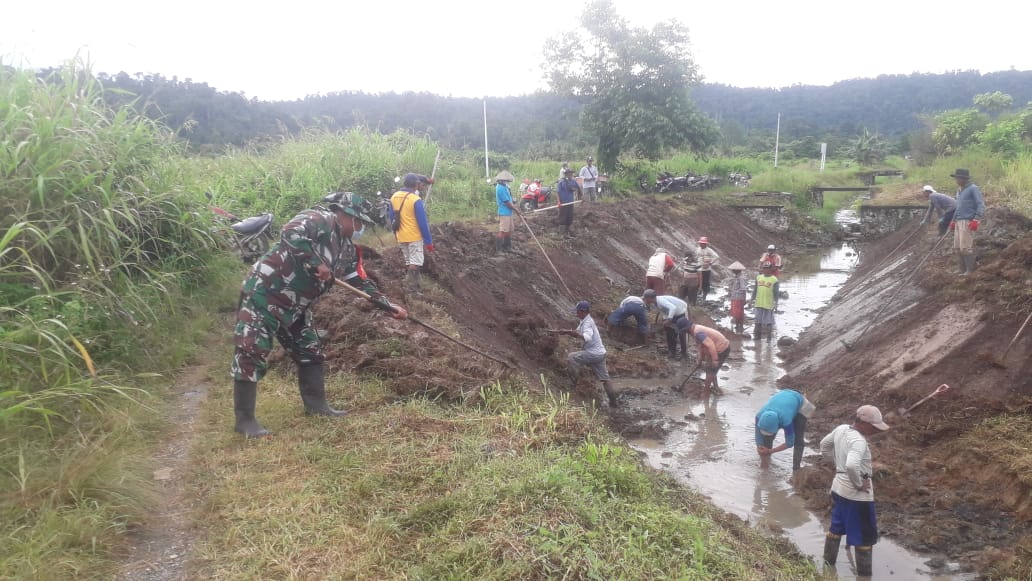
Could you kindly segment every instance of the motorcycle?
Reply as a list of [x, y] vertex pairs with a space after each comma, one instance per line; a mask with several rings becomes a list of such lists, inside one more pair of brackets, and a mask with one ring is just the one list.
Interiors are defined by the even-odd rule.
[[541, 187], [534, 189], [529, 189], [522, 195], [519, 206], [522, 212], [529, 212], [550, 204], [553, 191], [553, 187]]
[[[265, 213], [243, 219], [219, 207], [213, 205], [209, 208], [222, 222], [228, 224], [232, 234], [225, 236], [230, 246], [234, 249], [245, 264], [252, 264], [265, 254], [274, 238], [273, 217], [271, 213]], [[213, 197], [210, 192], [205, 192], [206, 197], [211, 201]]]
[[748, 171], [743, 173], [735, 171], [728, 174], [728, 181], [732, 186], [739, 187], [744, 187], [748, 186], [751, 179], [751, 175]]

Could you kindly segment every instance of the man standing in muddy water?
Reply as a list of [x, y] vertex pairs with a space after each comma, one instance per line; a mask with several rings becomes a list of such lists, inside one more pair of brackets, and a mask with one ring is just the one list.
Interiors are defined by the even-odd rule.
[[[761, 468], [767, 468], [772, 454], [791, 448], [793, 449], [793, 471], [800, 469], [805, 445], [804, 437], [807, 419], [813, 408], [802, 393], [791, 389], [783, 389], [772, 396], [755, 416], [755, 437]], [[778, 430], [783, 430], [785, 441], [777, 447], [772, 446]]]
[[582, 300], [577, 303], [573, 311], [580, 320], [578, 327], [574, 330], [565, 331], [564, 334], [584, 340], [583, 350], [571, 352], [568, 356], [568, 363], [571, 379], [575, 387], [579, 380], [580, 368], [584, 366], [590, 367], [595, 375], [601, 382], [608, 399], [611, 408], [617, 407], [618, 402], [616, 393], [611, 383], [609, 374], [605, 363], [606, 351], [596, 324], [590, 314], [590, 305], [588, 301]]
[[[234, 336], [235, 348], [231, 370], [234, 381], [235, 430], [250, 439], [270, 435], [255, 418], [257, 384], [268, 370], [267, 358], [272, 349], [274, 336], [298, 365], [298, 383], [305, 414], [340, 417], [347, 413], [330, 407], [325, 399], [324, 364], [325, 358], [317, 331], [312, 326], [311, 308], [315, 301], [332, 287], [335, 274], [345, 279], [358, 263], [353, 243], [373, 221], [361, 211], [363, 202], [358, 195], [346, 195], [329, 203], [329, 210], [312, 209], [301, 212], [282, 228], [281, 238], [254, 266], [242, 286]], [[376, 305], [399, 319], [407, 318], [407, 313], [403, 308], [391, 305], [386, 299], [377, 299]]]
[[704, 236], [698, 240], [699, 249], [698, 254], [698, 259], [700, 264], [702, 300], [705, 301], [711, 290], [711, 281], [712, 267], [719, 263], [719, 257], [715, 251], [709, 247], [708, 237]]
[[872, 458], [867, 438], [890, 429], [877, 406], [865, 405], [857, 409], [854, 423], [840, 425], [821, 440], [820, 447], [822, 455], [826, 457], [833, 453], [836, 473], [830, 490], [833, 501], [831, 520], [825, 543], [823, 559], [828, 565], [835, 566], [842, 536], [846, 536], [848, 546], [855, 547], [857, 574], [861, 576], [871, 576], [873, 567], [873, 546], [878, 540], [872, 473]]
[[[642, 298], [647, 307], [655, 305], [664, 318], [663, 326], [666, 336], [669, 359], [687, 358], [687, 335], [691, 322], [688, 317], [688, 306], [686, 302], [673, 296], [667, 295], [658, 295], [653, 289], [646, 289], [643, 294]], [[677, 349], [678, 338], [680, 343], [681, 351], [679, 356]]]
[[761, 266], [761, 274], [757, 277], [755, 286], [753, 290], [752, 298], [754, 309], [754, 339], [759, 340], [766, 329], [768, 342], [772, 338], [774, 321], [774, 314], [776, 303], [775, 289], [778, 284], [778, 279], [771, 274], [772, 266], [769, 262], [764, 262]]
[[723, 334], [714, 329], [693, 323], [689, 328], [689, 332], [697, 342], [699, 352], [698, 361], [705, 371], [705, 378], [704, 389], [708, 389], [721, 394], [718, 382], [717, 374], [729, 355], [731, 350], [730, 342]]
[[974, 272], [976, 265], [976, 258], [973, 247], [974, 232], [978, 230], [980, 221], [985, 211], [985, 206], [982, 193], [978, 186], [970, 181], [970, 172], [966, 169], [958, 169], [950, 176], [955, 178], [958, 188], [956, 199], [956, 208], [953, 220], [949, 227], [955, 231], [954, 246], [958, 253], [960, 264], [960, 275], [963, 276]]

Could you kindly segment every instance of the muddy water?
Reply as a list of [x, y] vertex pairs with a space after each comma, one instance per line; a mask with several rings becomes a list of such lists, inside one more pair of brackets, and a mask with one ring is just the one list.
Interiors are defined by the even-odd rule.
[[[760, 527], [776, 533], [781, 532], [819, 563], [823, 549], [827, 517], [811, 513], [791, 488], [791, 450], [774, 455], [769, 469], [761, 471], [754, 443], [754, 414], [776, 390], [775, 383], [783, 374], [775, 342], [741, 337], [735, 339], [728, 368], [719, 374], [723, 395], [703, 397], [696, 388], [694, 395], [678, 396], [663, 388], [629, 403], [657, 409], [678, 426], [661, 442], [648, 439], [631, 440], [631, 444], [646, 454], [650, 465], [668, 471], [711, 498], [714, 503]], [[818, 317], [816, 311], [825, 305], [850, 276], [857, 259], [855, 250], [846, 242], [840, 247], [803, 257], [788, 257], [788, 278], [781, 283], [781, 291], [788, 291], [788, 298], [780, 300], [775, 337], [796, 337]], [[874, 550], [874, 579], [962, 580], [970, 577], [955, 573], [959, 568], [952, 563], [933, 571], [926, 562], [941, 555], [916, 555], [883, 536]], [[858, 579], [844, 548], [838, 558], [838, 579]], [[804, 465], [817, 459], [812, 447], [804, 460]], [[855, 220], [855, 216], [840, 212], [839, 221]], [[728, 317], [719, 322], [730, 329]], [[809, 434], [811, 441], [821, 435]]]

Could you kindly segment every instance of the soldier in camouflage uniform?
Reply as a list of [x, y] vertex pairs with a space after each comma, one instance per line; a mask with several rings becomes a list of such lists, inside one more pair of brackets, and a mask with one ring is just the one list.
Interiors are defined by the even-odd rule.
[[[324, 380], [324, 357], [317, 332], [312, 326], [311, 305], [333, 286], [333, 278], [337, 277], [380, 297], [371, 281], [364, 279], [360, 255], [353, 243], [373, 221], [363, 212], [361, 197], [347, 193], [335, 193], [323, 198], [329, 209], [317, 208], [301, 212], [282, 228], [280, 240], [256, 263], [243, 283], [235, 332], [235, 350], [231, 370], [234, 380], [235, 430], [250, 438], [270, 435], [255, 418], [257, 383], [267, 371], [267, 358], [272, 349], [274, 335], [298, 365], [299, 387], [305, 413], [337, 417], [343, 416], [346, 412], [332, 409], [326, 402]], [[376, 305], [401, 320], [407, 317], [406, 311], [381, 297]]]

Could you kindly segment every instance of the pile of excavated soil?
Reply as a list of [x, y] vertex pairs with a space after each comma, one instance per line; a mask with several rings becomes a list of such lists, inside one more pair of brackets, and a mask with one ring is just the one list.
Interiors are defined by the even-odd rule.
[[[917, 549], [944, 553], [975, 566], [985, 574], [1018, 574], [1032, 563], [1032, 491], [1022, 485], [1010, 466], [994, 464], [992, 458], [969, 453], [962, 441], [981, 422], [1006, 413], [1027, 413], [1032, 407], [1032, 332], [1016, 342], [1003, 362], [1000, 357], [1032, 308], [1032, 223], [1006, 210], [991, 210], [978, 236], [979, 268], [973, 275], [959, 278], [949, 236], [905, 290], [895, 295], [882, 316], [859, 337], [850, 336], [851, 350], [839, 342], [852, 328], [865, 325], [892, 292], [891, 283], [902, 281], [938, 238], [931, 229], [898, 253], [909, 258], [881, 260], [902, 242], [909, 230], [866, 245], [857, 274], [788, 354], [788, 373], [782, 383], [803, 387], [820, 410], [810, 421], [808, 440], [817, 441], [837, 424], [850, 422], [857, 406], [868, 403], [880, 406], [893, 430], [872, 439], [881, 529]], [[818, 508], [828, 504], [827, 491], [831, 476], [827, 469], [807, 468], [797, 476], [796, 488]], [[951, 391], [902, 417], [898, 411], [932, 392], [941, 382], [951, 385]]]
[[[572, 386], [564, 372], [568, 352], [581, 348], [581, 341], [545, 332], [550, 329], [573, 329], [577, 322], [570, 309], [577, 300], [589, 299], [608, 350], [607, 364], [613, 377], [655, 377], [671, 375], [671, 366], [651, 348], [633, 349], [635, 336], [619, 330], [611, 335], [605, 330], [604, 319], [627, 293], [642, 293], [647, 260], [657, 246], [678, 254], [697, 247], [695, 241], [706, 234], [725, 265], [737, 260], [752, 265], [769, 242], [788, 247], [785, 237], [760, 230], [734, 208], [703, 206], [695, 200], [660, 200], [648, 197], [627, 202], [577, 207], [572, 241], [560, 238], [552, 217], [542, 214], [528, 220], [573, 295], [569, 296], [525, 228], [520, 226], [514, 236], [515, 254], [494, 255], [495, 224], [444, 223], [432, 225], [436, 248], [423, 272], [424, 294], [406, 297], [403, 282], [405, 268], [399, 247], [365, 251], [366, 269], [386, 294], [407, 307], [417, 317], [486, 352], [511, 363], [531, 386], [540, 386], [542, 377], [549, 386], [566, 389], [583, 398], [598, 397], [598, 383], [583, 377], [579, 386]], [[336, 288], [313, 309], [317, 328], [324, 330], [328, 369], [361, 373], [384, 379], [391, 390], [400, 395], [427, 394], [458, 400], [507, 375], [503, 367], [410, 323], [396, 321]], [[718, 267], [715, 281], [727, 276], [723, 267]], [[284, 359], [281, 351], [273, 362]]]

